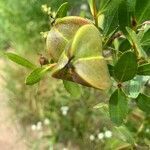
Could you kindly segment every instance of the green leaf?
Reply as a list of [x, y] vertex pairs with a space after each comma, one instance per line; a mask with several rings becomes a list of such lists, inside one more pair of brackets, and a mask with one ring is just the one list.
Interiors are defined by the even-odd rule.
[[121, 125], [122, 124], [124, 119], [125, 119], [128, 112], [128, 103], [127, 98], [123, 91], [120, 89], [116, 89], [118, 90], [114, 90], [116, 91], [111, 95], [109, 103], [109, 109], [110, 117], [113, 122], [118, 125]]
[[148, 96], [150, 96], [150, 76], [144, 76], [144, 80], [147, 82], [145, 83], [144, 81], [144, 86], [143, 93], [144, 94]]
[[137, 96], [138, 96], [143, 85], [143, 77], [141, 76], [137, 76], [132, 80], [130, 81], [127, 88], [129, 96], [128, 94], [128, 96], [132, 98], [137, 98]]
[[109, 5], [111, 1], [112, 0], [99, 0], [98, 2], [100, 6], [99, 5], [99, 10], [98, 15], [105, 11]]
[[150, 113], [150, 97], [147, 96], [141, 93], [140, 93], [138, 97], [136, 99], [137, 106], [143, 111], [147, 113]]
[[139, 0], [136, 0], [136, 4], [135, 13], [138, 23], [139, 24], [144, 22], [145, 21], [150, 19], [150, 1], [148, 0], [141, 0], [143, 1]]
[[90, 9], [92, 15], [94, 16], [95, 10], [94, 11], [95, 0], [88, 0], [89, 5]]
[[25, 81], [26, 85], [32, 85], [40, 81], [48, 71], [52, 68], [53, 68], [54, 65], [52, 64], [50, 65], [45, 67], [39, 68], [34, 69], [27, 77]]
[[56, 14], [56, 18], [62, 18], [66, 16], [67, 15], [68, 7], [68, 2], [66, 2], [62, 4], [58, 9]]
[[131, 13], [131, 16], [135, 16], [135, 12], [136, 0], [127, 0], [128, 11], [130, 15]]
[[122, 0], [119, 6], [118, 13], [119, 26], [121, 30], [125, 35], [126, 33], [126, 28], [125, 30], [126, 26], [129, 26], [130, 24], [130, 15], [128, 10], [128, 6], [127, 3], [128, 5], [127, 1], [123, 0], [123, 2]]
[[35, 69], [36, 67], [37, 66], [31, 63], [31, 62], [24, 58], [16, 54], [10, 52], [6, 52], [8, 53], [5, 53], [8, 58], [12, 61], [20, 65], [30, 69]]
[[137, 61], [136, 57], [134, 53], [130, 51], [126, 51], [128, 52], [124, 52], [119, 59], [114, 67], [114, 76], [117, 81], [122, 82], [128, 81], [132, 79], [133, 79], [137, 72]]
[[108, 68], [110, 76], [113, 77], [114, 75], [114, 66], [113, 66], [109, 64], [108, 63]]
[[134, 142], [134, 137], [133, 137], [131, 132], [130, 132], [126, 126], [122, 126], [118, 127], [115, 127], [115, 132], [117, 133], [115, 133], [119, 138], [120, 139], [123, 141], [130, 143], [130, 144], [134, 144], [135, 140]]
[[72, 96], [75, 98], [80, 98], [82, 93], [82, 90], [80, 86], [76, 83], [64, 80], [63, 79], [63, 83], [65, 88], [71, 95]]
[[146, 25], [148, 26], [144, 29], [144, 31], [139, 32], [139, 34], [137, 35], [141, 36], [140, 39], [141, 37], [141, 41], [140, 41], [143, 48], [145, 52], [147, 51], [148, 56], [150, 52], [149, 48], [150, 50], [150, 37], [149, 39], [150, 35], [150, 25]]
[[135, 31], [128, 27], [126, 27], [126, 29], [129, 35], [129, 37], [127, 36], [128, 39], [131, 44], [136, 51], [139, 58], [146, 58], [147, 57], [146, 54], [143, 49], [140, 42], [140, 38], [139, 40], [137, 35], [136, 35]]
[[150, 63], [146, 63], [148, 64], [143, 64], [138, 67], [138, 71], [137, 74], [140, 75], [144, 75], [149, 76], [150, 74]]
[[[121, 1], [119, 0], [110, 0], [112, 1], [108, 4], [107, 8], [103, 14], [104, 15], [103, 30], [104, 35], [108, 36], [106, 35], [108, 35], [118, 27], [118, 8], [120, 4]], [[101, 17], [100, 15], [99, 17]]]
[[107, 108], [108, 110], [108, 105], [107, 104], [102, 102], [103, 103], [100, 103], [94, 106], [93, 108], [96, 109]]
[[123, 39], [120, 43], [119, 47], [119, 51], [123, 52], [127, 51], [131, 49], [131, 45], [127, 39]]

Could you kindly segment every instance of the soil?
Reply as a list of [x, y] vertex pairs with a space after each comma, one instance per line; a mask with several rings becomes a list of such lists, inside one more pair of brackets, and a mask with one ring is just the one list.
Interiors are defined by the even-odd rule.
[[11, 109], [8, 104], [9, 100], [8, 96], [7, 95], [6, 89], [4, 89], [5, 81], [3, 79], [4, 72], [1, 70], [3, 70], [2, 67], [4, 63], [3, 60], [0, 60], [0, 150], [27, 150], [27, 148], [25, 140], [21, 135], [22, 132], [20, 126], [19, 128], [19, 123], [16, 122], [18, 121], [13, 120], [12, 114], [13, 114]]

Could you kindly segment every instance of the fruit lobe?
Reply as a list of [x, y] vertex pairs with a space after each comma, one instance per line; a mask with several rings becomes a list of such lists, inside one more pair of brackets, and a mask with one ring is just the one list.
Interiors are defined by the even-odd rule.
[[88, 20], [80, 17], [74, 16], [69, 16], [71, 17], [66, 17], [57, 19], [55, 23], [51, 29], [48, 34], [46, 43], [49, 55], [50, 55], [53, 60], [53, 61], [58, 62], [58, 60], [60, 56], [69, 42], [72, 40], [75, 34], [81, 26], [88, 24], [90, 24], [92, 23]]

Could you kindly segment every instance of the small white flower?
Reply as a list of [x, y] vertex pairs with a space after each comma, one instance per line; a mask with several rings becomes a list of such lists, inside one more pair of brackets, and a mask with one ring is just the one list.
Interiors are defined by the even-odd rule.
[[66, 111], [70, 110], [69, 109], [69, 107], [67, 106], [63, 106], [62, 105], [61, 110]]
[[112, 132], [108, 130], [107, 131], [106, 130], [104, 134], [106, 138], [111, 138], [112, 136]]
[[95, 140], [95, 136], [94, 135], [90, 135], [90, 137], [89, 137], [91, 141], [94, 141]]
[[37, 124], [37, 130], [42, 130], [42, 122], [40, 120]]
[[34, 124], [32, 125], [31, 126], [31, 130], [34, 131], [37, 129], [36, 125]]
[[49, 125], [50, 123], [50, 121], [47, 117], [44, 121], [45, 126], [46, 125]]
[[62, 111], [62, 113], [65, 117], [67, 115], [67, 111]]
[[99, 133], [98, 135], [98, 139], [100, 139], [100, 140], [104, 138], [104, 133]]
[[69, 108], [68, 106], [62, 106], [61, 109], [62, 114], [65, 116], [67, 115]]
[[69, 150], [67, 148], [63, 148], [63, 150]]

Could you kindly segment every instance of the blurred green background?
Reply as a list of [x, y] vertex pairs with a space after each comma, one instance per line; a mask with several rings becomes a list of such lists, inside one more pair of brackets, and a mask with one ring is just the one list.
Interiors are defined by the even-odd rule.
[[[0, 48], [2, 49], [6, 49], [10, 47], [13, 47], [22, 51], [28, 50], [29, 51], [39, 51], [43, 50], [45, 44], [41, 38], [40, 36], [40, 32], [48, 31], [49, 29], [50, 24], [48, 15], [44, 14], [41, 9], [41, 5], [48, 4], [46, 5], [51, 6], [53, 11], [54, 11], [66, 0], [20, 0], [22, 1], [14, 0], [5, 0], [1, 0], [0, 3], [0, 36]], [[70, 0], [68, 1], [70, 5], [71, 6], [75, 6], [70, 9], [72, 11], [70, 12], [75, 12], [74, 15], [75, 15], [79, 14], [80, 6], [80, 4], [84, 2], [86, 0], [80, 0], [74, 1]]]
[[[6, 82], [6, 87], [9, 97], [9, 105], [13, 108], [14, 112], [13, 117], [18, 119], [22, 126], [23, 134], [27, 140], [29, 149], [42, 150], [49, 150], [53, 149], [60, 150], [64, 149], [73, 150], [98, 150], [102, 149], [107, 150], [124, 149], [132, 149], [131, 147], [136, 142], [140, 144], [139, 148], [146, 150], [149, 143], [150, 134], [149, 121], [149, 116], [144, 117], [143, 112], [135, 108], [133, 112], [129, 115], [128, 120], [126, 125], [121, 127], [114, 127], [109, 118], [108, 109], [104, 103], [108, 104], [108, 94], [92, 89], [83, 87], [83, 92], [81, 98], [73, 98], [66, 92], [61, 81], [59, 81], [48, 76], [37, 85], [32, 87], [24, 85], [24, 79], [28, 71], [23, 68], [4, 60], [6, 68], [4, 67], [5, 74], [4, 78]], [[52, 11], [56, 11], [57, 9], [65, 0], [8, 0], [0, 0], [0, 51], [6, 51], [10, 50], [20, 54], [25, 57], [38, 64], [39, 52], [46, 56], [45, 40], [40, 33], [50, 30], [50, 23], [49, 16], [42, 11], [42, 5], [47, 4], [48, 7], [51, 7]], [[70, 9], [69, 14], [74, 15], [89, 16], [89, 9], [86, 0], [69, 0]], [[92, 108], [101, 101], [103, 105], [97, 107], [100, 109]], [[142, 128], [143, 123], [146, 125]], [[136, 106], [131, 106], [132, 108]]]

